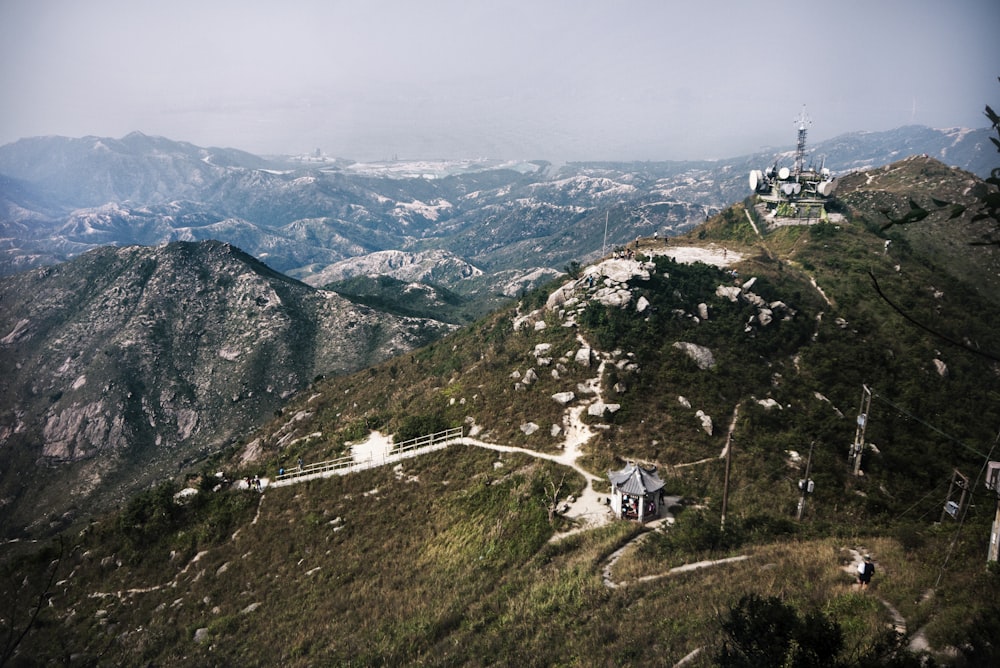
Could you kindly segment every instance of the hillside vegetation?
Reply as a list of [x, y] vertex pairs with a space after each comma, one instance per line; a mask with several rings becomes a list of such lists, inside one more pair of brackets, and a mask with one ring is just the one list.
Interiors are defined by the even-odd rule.
[[[886, 188], [861, 177], [839, 193], [841, 219], [758, 234], [743, 203], [731, 207], [683, 237], [640, 241], [634, 258], [585, 267], [430, 345], [348, 376], [315, 380], [264, 427], [181, 478], [132, 498], [123, 509], [45, 546], [7, 544], [3, 598], [18, 665], [63, 661], [73, 664], [437, 665], [688, 665], [919, 665], [919, 658], [945, 665], [994, 665], [1000, 656], [1000, 571], [985, 564], [996, 498], [983, 488], [983, 469], [995, 451], [1000, 420], [1000, 304], [975, 286], [969, 267], [934, 250], [969, 240], [968, 217], [948, 220], [947, 210], [928, 216], [934, 234], [912, 225], [884, 228]], [[653, 528], [550, 511], [586, 496], [588, 480], [556, 460], [580, 428], [587, 432], [577, 465], [599, 479], [630, 460], [655, 465], [674, 497], [676, 521]], [[342, 456], [374, 431], [406, 438], [460, 425], [468, 438], [443, 450], [369, 470], [252, 492], [227, 482]], [[864, 386], [872, 391], [861, 477], [848, 460]], [[941, 513], [956, 469], [973, 481], [958, 522]], [[854, 587], [853, 564], [867, 552], [878, 567], [870, 590]], [[799, 522], [795, 519], [809, 447], [814, 490]], [[996, 249], [970, 246], [966, 262], [991, 267]], [[941, 174], [956, 195], [965, 173]], [[479, 447], [472, 441], [524, 449], [506, 453]], [[183, 486], [198, 491], [184, 504], [174, 499]], [[903, 197], [919, 198], [923, 182], [917, 179]], [[714, 262], [681, 261], [696, 251]], [[670, 569], [727, 559], [695, 570]]]

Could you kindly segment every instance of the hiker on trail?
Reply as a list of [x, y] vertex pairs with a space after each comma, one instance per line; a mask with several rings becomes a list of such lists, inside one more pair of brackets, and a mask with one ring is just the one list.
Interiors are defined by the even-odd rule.
[[298, 469], [300, 472], [303, 468], [303, 460], [300, 456], [297, 461]]
[[872, 563], [870, 555], [865, 555], [863, 562], [859, 563], [858, 568], [858, 583], [861, 590], [866, 590], [868, 587], [875, 570], [874, 564]]

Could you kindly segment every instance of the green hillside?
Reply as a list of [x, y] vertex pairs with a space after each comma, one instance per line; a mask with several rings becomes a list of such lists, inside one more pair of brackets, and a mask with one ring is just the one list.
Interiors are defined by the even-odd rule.
[[[570, 665], [921, 665], [994, 665], [1000, 658], [1000, 570], [985, 565], [996, 502], [981, 478], [1000, 430], [1000, 303], [975, 281], [996, 259], [995, 248], [978, 246], [946, 256], [938, 249], [973, 240], [967, 216], [951, 219], [944, 208], [918, 223], [885, 227], [891, 187], [860, 176], [840, 189], [834, 219], [814, 225], [780, 227], [761, 236], [746, 205], [737, 204], [684, 237], [641, 241], [634, 260], [609, 260], [523, 297], [516, 307], [495, 313], [413, 353], [346, 377], [318, 379], [260, 430], [229, 450], [48, 545], [6, 544], [2, 615], [15, 666], [65, 661], [72, 665]], [[347, 456], [374, 431], [405, 439], [459, 425], [467, 438], [435, 452], [364, 471], [250, 492], [222, 482], [256, 474], [273, 481], [280, 469]], [[578, 511], [591, 491], [608, 496], [607, 474], [630, 460], [657, 466], [677, 519], [650, 527]], [[864, 387], [872, 391], [860, 477], [854, 476], [849, 456]], [[942, 514], [956, 469], [972, 481], [958, 520]], [[934, 198], [962, 197], [964, 172], [935, 175]], [[862, 554], [872, 554], [877, 570], [870, 590], [857, 589], [852, 570]], [[811, 444], [813, 491], [798, 522], [799, 488]], [[916, 178], [903, 191], [903, 202], [925, 196], [926, 182]], [[906, 161], [891, 167], [900, 175], [934, 165]], [[200, 490], [185, 502], [174, 501], [182, 487]]]

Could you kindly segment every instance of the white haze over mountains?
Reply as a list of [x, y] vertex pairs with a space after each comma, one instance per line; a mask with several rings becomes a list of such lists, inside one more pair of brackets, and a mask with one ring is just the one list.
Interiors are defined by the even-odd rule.
[[144, 3], [127, 0], [0, 2], [0, 144], [35, 135], [120, 137], [134, 130], [206, 146], [229, 146], [261, 154], [322, 153], [359, 160], [464, 158], [578, 160], [648, 160], [721, 158], [795, 143], [795, 120], [804, 104], [812, 121], [810, 141], [854, 131], [879, 131], [906, 125], [985, 127], [984, 105], [999, 107], [1000, 5], [996, 0], [846, 0], [839, 2], [508, 0], [473, 2], [466, 0], [290, 0], [281, 3], [252, 0], [180, 0]]

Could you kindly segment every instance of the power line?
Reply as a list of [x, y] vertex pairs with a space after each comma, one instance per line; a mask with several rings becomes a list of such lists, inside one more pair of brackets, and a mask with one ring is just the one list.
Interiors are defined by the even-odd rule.
[[876, 293], [894, 310], [905, 319], [916, 326], [950, 344], [965, 350], [974, 354], [979, 355], [996, 362], [1000, 362], [1000, 358], [990, 352], [976, 349], [971, 346], [950, 337], [929, 327], [907, 313], [884, 294], [873, 272], [870, 269], [868, 273], [873, 285]]
[[925, 426], [942, 436], [952, 441], [980, 457], [987, 457], [988, 455], [965, 443], [959, 439], [947, 433], [935, 426], [914, 415], [873, 390], [871, 395], [889, 405], [900, 413]]
[[950, 477], [946, 477], [934, 488], [915, 503], [901, 513], [896, 518], [897, 520], [902, 518], [902, 517], [922, 503], [928, 498], [939, 491], [950, 479]]

